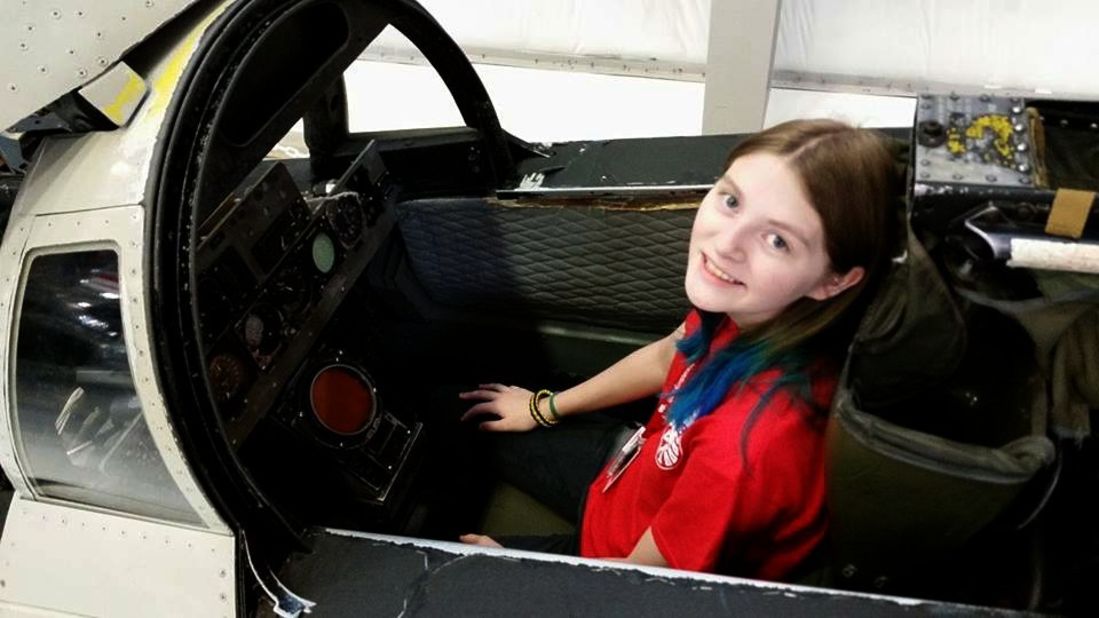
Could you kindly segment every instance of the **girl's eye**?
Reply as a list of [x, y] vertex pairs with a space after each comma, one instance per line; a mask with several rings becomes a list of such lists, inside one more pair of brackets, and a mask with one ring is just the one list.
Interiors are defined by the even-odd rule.
[[775, 233], [768, 233], [765, 238], [768, 245], [773, 249], [785, 252], [789, 250], [789, 246], [782, 236]]
[[739, 204], [738, 198], [734, 195], [730, 194], [726, 194], [723, 198], [723, 204], [727, 207], [731, 209], [736, 208]]

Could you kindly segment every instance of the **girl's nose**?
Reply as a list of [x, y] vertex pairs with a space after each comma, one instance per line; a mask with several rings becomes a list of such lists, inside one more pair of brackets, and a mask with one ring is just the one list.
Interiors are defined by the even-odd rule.
[[734, 261], [741, 262], [746, 258], [746, 253], [745, 249], [747, 240], [744, 225], [732, 224], [722, 231], [719, 243], [719, 251], [724, 258]]

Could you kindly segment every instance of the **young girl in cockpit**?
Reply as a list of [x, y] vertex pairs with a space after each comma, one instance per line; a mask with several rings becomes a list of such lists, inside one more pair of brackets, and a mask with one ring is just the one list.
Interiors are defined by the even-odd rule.
[[[693, 308], [677, 331], [636, 351], [587, 381], [556, 393], [488, 383], [459, 396], [477, 402], [462, 418], [479, 420], [481, 429], [497, 432], [531, 432], [527, 444], [561, 433], [549, 455], [509, 465], [509, 474], [537, 479], [518, 485], [531, 493], [571, 491], [583, 505], [578, 537], [567, 547], [503, 541], [508, 545], [640, 563], [779, 580], [797, 575], [825, 538], [827, 527], [823, 457], [823, 425], [854, 308], [887, 268], [897, 186], [892, 156], [880, 135], [827, 119], [786, 122], [745, 139], [731, 151], [721, 176], [700, 204], [690, 238], [684, 289]], [[591, 440], [578, 439], [584, 425], [572, 417], [652, 395], [661, 397], [652, 419], [603, 465], [607, 431], [597, 430]], [[461, 537], [467, 544], [498, 545], [493, 538], [472, 534]], [[585, 457], [603, 468], [577, 471]]]

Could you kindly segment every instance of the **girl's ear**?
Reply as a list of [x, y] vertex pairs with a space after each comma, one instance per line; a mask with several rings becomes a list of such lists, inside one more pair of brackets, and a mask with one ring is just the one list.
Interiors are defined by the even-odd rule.
[[826, 275], [823, 281], [815, 288], [806, 295], [816, 300], [822, 301], [832, 297], [855, 285], [861, 281], [865, 275], [865, 271], [863, 267], [856, 266], [845, 273], [841, 274], [834, 272]]

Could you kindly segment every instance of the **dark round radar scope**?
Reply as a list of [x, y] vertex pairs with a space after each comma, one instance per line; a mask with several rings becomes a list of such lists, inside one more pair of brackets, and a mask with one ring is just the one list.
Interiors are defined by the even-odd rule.
[[315, 374], [310, 389], [310, 406], [316, 420], [326, 429], [336, 434], [347, 436], [355, 435], [367, 429], [375, 414], [376, 402], [374, 388], [364, 374], [350, 366], [344, 365], [330, 365], [323, 368]]

